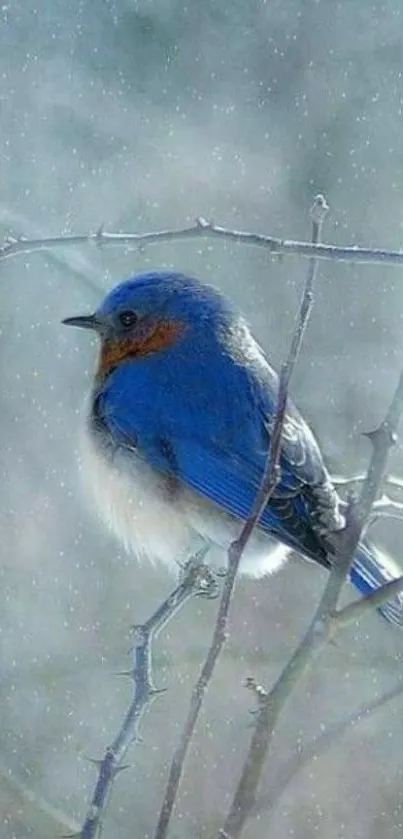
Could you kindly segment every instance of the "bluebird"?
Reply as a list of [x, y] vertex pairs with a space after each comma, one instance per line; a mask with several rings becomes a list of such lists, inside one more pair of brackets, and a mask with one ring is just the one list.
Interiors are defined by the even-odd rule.
[[[250, 514], [265, 466], [276, 407], [278, 378], [240, 313], [220, 292], [196, 279], [174, 272], [141, 273], [113, 288], [93, 314], [67, 318], [63, 323], [96, 331], [101, 343], [82, 436], [82, 470], [97, 506], [116, 536], [136, 555], [177, 568], [195, 549], [203, 546], [211, 566], [223, 566], [228, 545], [239, 533], [241, 522]], [[254, 532], [240, 564], [240, 574], [258, 577], [275, 572], [292, 552], [330, 568], [332, 534], [344, 526], [343, 505], [332, 482], [313, 432], [289, 399], [282, 438], [281, 479]], [[352, 583], [365, 595], [402, 573], [393, 560], [364, 540], [359, 546], [350, 575]], [[403, 626], [403, 595], [399, 595], [379, 609], [390, 622]]]

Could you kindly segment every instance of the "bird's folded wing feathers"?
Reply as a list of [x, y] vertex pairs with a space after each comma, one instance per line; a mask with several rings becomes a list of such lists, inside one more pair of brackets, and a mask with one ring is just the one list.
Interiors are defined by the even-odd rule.
[[[128, 387], [125, 371], [99, 395], [98, 408], [111, 434], [118, 444], [127, 447], [134, 445], [150, 464], [182, 482], [232, 515], [243, 520], [250, 515], [264, 472], [274, 420], [277, 393], [277, 378], [265, 361], [258, 374], [244, 367], [237, 369], [230, 365], [230, 373], [234, 378], [231, 401], [223, 395], [221, 409], [213, 401], [207, 412], [193, 413], [195, 403], [190, 399], [184, 408], [168, 387], [164, 389], [160, 404], [156, 396], [145, 403], [147, 381], [135, 391]], [[324, 505], [330, 524], [332, 516], [337, 519], [337, 498], [331, 486], [316, 440], [296, 408], [289, 400], [283, 430], [281, 460], [281, 476], [271, 503], [261, 516], [260, 527], [277, 535], [297, 549], [312, 555], [317, 550], [306, 544], [306, 530], [312, 531], [317, 508]], [[142, 371], [136, 367], [136, 373], [139, 377]]]
[[[188, 438], [183, 432], [177, 436], [171, 432], [169, 437], [140, 433], [113, 411], [108, 411], [107, 425], [118, 445], [128, 448], [128, 457], [133, 446], [149, 464], [181, 482], [221, 508], [225, 512], [244, 521], [250, 514], [263, 476], [269, 441], [268, 433], [261, 436], [267, 440], [267, 446], [255, 451], [253, 459], [245, 453], [228, 452], [211, 444]], [[310, 518], [309, 491], [307, 500], [308, 479], [313, 476], [321, 475], [321, 461], [317, 461], [316, 451], [304, 453], [304, 441], [302, 437], [305, 424], [299, 425], [295, 421], [286, 428], [281, 465], [281, 480], [275, 491], [273, 502], [264, 511], [258, 524], [261, 529], [276, 535], [292, 547], [309, 555], [315, 554], [318, 546], [313, 536]]]

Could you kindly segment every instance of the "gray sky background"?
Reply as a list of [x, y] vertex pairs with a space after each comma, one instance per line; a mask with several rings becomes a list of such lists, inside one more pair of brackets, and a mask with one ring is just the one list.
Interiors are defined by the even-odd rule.
[[[334, 243], [400, 247], [403, 227], [402, 66], [403, 11], [398, 0], [383, 3], [280, 0], [273, 2], [143, 0], [139, 2], [20, 0], [0, 8], [0, 234], [27, 235], [91, 232], [103, 223], [107, 230], [145, 231], [188, 224], [199, 214], [223, 224], [295, 239], [310, 236], [308, 210], [317, 191], [324, 192], [332, 206], [324, 237]], [[240, 304], [276, 367], [285, 355], [306, 265], [297, 259], [270, 261], [264, 252], [208, 240], [152, 246], [143, 253], [85, 248], [17, 256], [1, 263], [0, 365], [2, 593], [1, 632], [0, 822], [2, 837], [54, 836], [64, 832], [40, 808], [40, 799], [81, 821], [96, 774], [85, 756], [98, 757], [113, 736], [130, 695], [130, 686], [113, 674], [127, 666], [130, 625], [146, 618], [174, 582], [124, 554], [83, 503], [74, 460], [80, 409], [93, 369], [95, 350], [87, 335], [74, 334], [60, 326], [61, 317], [90, 310], [108, 287], [137, 270], [170, 265], [214, 282]], [[313, 740], [400, 681], [403, 637], [374, 615], [343, 634], [311, 670], [280, 723], [263, 783], [261, 816], [250, 823], [247, 839], [324, 836], [328, 839], [393, 839], [402, 833], [401, 699], [397, 698], [346, 730], [292, 771]], [[385, 412], [403, 362], [403, 278], [400, 270], [321, 264], [314, 312], [293, 384], [294, 397], [315, 428], [332, 471], [351, 473], [365, 466], [369, 446], [359, 433], [375, 426]], [[232, 610], [231, 637], [210, 690], [182, 788], [171, 836], [214, 837], [236, 782], [249, 736], [251, 698], [241, 683], [250, 674], [270, 686], [307, 623], [326, 577], [316, 566], [295, 560], [274, 579], [239, 584]], [[171, 756], [188, 703], [191, 686], [209, 642], [215, 603], [188, 605], [157, 644], [154, 680], [169, 689], [143, 723], [144, 744], [132, 748], [130, 769], [118, 779], [105, 826], [105, 836], [152, 835]], [[401, 549], [401, 527], [389, 525], [379, 535], [397, 557]], [[403, 474], [402, 449], [395, 448], [392, 471]], [[21, 795], [16, 780], [36, 794], [32, 804]], [[269, 814], [264, 805], [270, 794], [277, 800]]]

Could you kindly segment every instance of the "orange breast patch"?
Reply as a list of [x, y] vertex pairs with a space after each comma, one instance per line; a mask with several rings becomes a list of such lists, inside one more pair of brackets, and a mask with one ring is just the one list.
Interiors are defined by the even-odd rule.
[[181, 323], [174, 321], [162, 321], [157, 324], [151, 325], [149, 330], [142, 335], [129, 337], [113, 341], [103, 341], [100, 352], [96, 376], [103, 379], [119, 364], [126, 360], [144, 357], [163, 350], [173, 345], [185, 331], [186, 327]]

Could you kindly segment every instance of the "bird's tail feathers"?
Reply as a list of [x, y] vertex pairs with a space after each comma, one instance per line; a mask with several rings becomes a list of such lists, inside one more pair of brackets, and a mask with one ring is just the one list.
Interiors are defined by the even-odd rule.
[[[387, 583], [403, 575], [403, 571], [389, 555], [367, 542], [363, 542], [359, 546], [350, 573], [350, 580], [363, 596], [375, 591]], [[380, 606], [378, 610], [389, 622], [403, 628], [403, 590], [389, 601]]]

